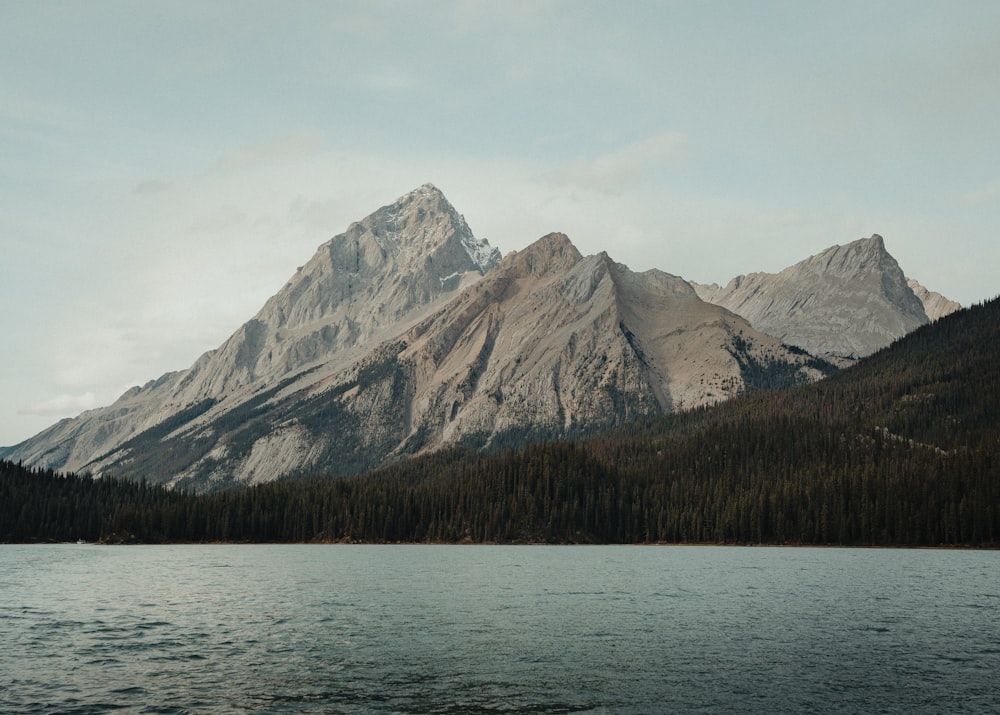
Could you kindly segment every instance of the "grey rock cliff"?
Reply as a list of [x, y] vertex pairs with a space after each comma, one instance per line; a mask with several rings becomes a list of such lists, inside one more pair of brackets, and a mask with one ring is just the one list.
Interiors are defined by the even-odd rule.
[[834, 246], [776, 274], [753, 273], [736, 277], [725, 286], [693, 284], [702, 299], [727, 308], [744, 317], [756, 328], [819, 356], [855, 359], [872, 353], [928, 321], [924, 305], [914, 292], [895, 259], [887, 252], [882, 237], [877, 235], [841, 246]]
[[[758, 333], [737, 316], [701, 301], [685, 280], [657, 271], [635, 273], [603, 254], [583, 258], [564, 234], [549, 234], [521, 252], [509, 255], [492, 273], [408, 333], [401, 358], [413, 366], [414, 392], [411, 423], [431, 435], [429, 445], [445, 444], [470, 439], [484, 443], [527, 428], [553, 434], [579, 433], [683, 406], [691, 407], [723, 400], [746, 387], [740, 360], [748, 357], [764, 363], [774, 360], [799, 370], [807, 361], [772, 338]], [[814, 377], [803, 366], [802, 381]], [[737, 347], [743, 335], [747, 344]]]
[[360, 345], [362, 349], [452, 294], [463, 282], [478, 279], [500, 261], [500, 251], [476, 240], [463, 217], [459, 215], [439, 190], [429, 183], [384, 207], [321, 246], [315, 254], [265, 306], [202, 365], [197, 363], [182, 381], [186, 401], [222, 395], [256, 382], [277, 380], [309, 364], [346, 354]]
[[932, 322], [961, 309], [961, 304], [947, 298], [938, 292], [930, 291], [914, 279], [910, 278], [906, 282], [916, 296], [921, 302], [928, 320]]

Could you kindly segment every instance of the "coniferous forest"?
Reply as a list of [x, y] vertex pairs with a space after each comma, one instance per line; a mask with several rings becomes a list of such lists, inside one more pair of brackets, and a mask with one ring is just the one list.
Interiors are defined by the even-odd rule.
[[0, 461], [0, 541], [203, 542], [207, 541], [362, 542], [738, 543], [931, 546], [935, 545], [1000, 546], [1000, 298], [928, 324], [854, 366], [814, 384], [787, 390], [749, 393], [714, 407], [647, 420], [583, 441], [538, 443], [513, 451], [486, 453], [456, 447], [351, 478], [310, 477], [197, 496], [145, 484], [140, 473], [119, 479], [54, 474]]

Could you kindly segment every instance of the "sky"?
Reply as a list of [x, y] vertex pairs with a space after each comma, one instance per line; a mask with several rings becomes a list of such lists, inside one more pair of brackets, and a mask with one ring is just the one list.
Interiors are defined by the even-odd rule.
[[440, 188], [477, 234], [507, 254], [552, 231], [563, 231], [585, 255], [603, 251], [635, 270], [655, 268], [695, 281], [723, 283], [740, 273], [776, 271], [832, 246], [879, 233], [907, 275], [967, 306], [1000, 294], [1000, 3], [953, 0], [602, 2], [570, 0], [428, 2], [4, 0], [0, 13], [0, 445], [13, 445], [65, 417], [112, 402], [128, 388], [189, 365], [235, 332], [328, 238], [427, 181]]

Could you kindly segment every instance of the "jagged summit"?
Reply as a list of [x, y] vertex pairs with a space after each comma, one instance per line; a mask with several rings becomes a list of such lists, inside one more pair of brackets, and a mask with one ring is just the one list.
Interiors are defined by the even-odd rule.
[[565, 234], [554, 232], [540, 238], [524, 249], [508, 256], [509, 270], [521, 277], [537, 276], [556, 271], [564, 271], [577, 263], [582, 259], [582, 255]]
[[865, 270], [883, 270], [893, 274], [901, 272], [895, 260], [886, 250], [883, 238], [877, 233], [868, 238], [863, 238], [844, 245], [835, 245], [801, 262], [798, 266], [804, 265], [821, 274], [838, 276], [848, 279], [852, 278]]
[[[452, 205], [438, 188], [429, 182], [401, 197], [392, 204], [381, 208], [364, 221], [351, 225], [368, 228], [379, 247], [398, 256], [405, 251], [426, 252], [440, 251], [442, 245], [457, 242], [465, 252], [472, 264], [483, 275], [501, 260], [500, 250], [492, 246], [484, 239], [478, 239], [474, 236], [465, 219]], [[418, 226], [420, 230], [406, 230]], [[446, 226], [449, 230], [440, 230]]]
[[907, 284], [907, 280], [895, 259], [887, 252], [882, 235], [874, 234], [844, 245], [835, 245], [776, 274], [758, 273], [737, 276], [725, 286], [693, 284], [701, 298], [727, 308], [747, 319], [755, 327], [817, 355], [851, 359], [867, 355], [928, 321], [922, 303]]
[[907, 281], [908, 285], [923, 305], [927, 317], [932, 322], [961, 309], [961, 304], [948, 298], [937, 292], [929, 290], [915, 279], [909, 278]]
[[187, 400], [208, 397], [266, 379], [277, 379], [307, 365], [376, 340], [401, 321], [414, 320], [466, 283], [476, 280], [499, 262], [499, 251], [476, 239], [467, 223], [434, 185], [426, 184], [379, 209], [320, 246], [316, 253], [267, 304], [216, 353], [189, 381]]
[[204, 354], [189, 368], [127, 393], [111, 406], [54, 426], [24, 445], [24, 460], [77, 471], [139, 432], [195, 405], [217, 404], [215, 411], [237, 404], [258, 390], [319, 366], [329, 371], [404, 327], [415, 323], [464, 286], [477, 281], [500, 261], [500, 251], [475, 238], [467, 223], [436, 187], [427, 183], [355, 223], [320, 246], [315, 253], [259, 311], [218, 348]]

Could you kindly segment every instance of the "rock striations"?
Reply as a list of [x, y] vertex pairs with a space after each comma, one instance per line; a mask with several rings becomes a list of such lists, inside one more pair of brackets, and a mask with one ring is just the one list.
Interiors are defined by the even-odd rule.
[[696, 286], [662, 271], [633, 272], [604, 253], [583, 257], [565, 235], [554, 233], [502, 258], [498, 250], [475, 238], [466, 223], [435, 187], [425, 184], [328, 241], [259, 312], [222, 345], [187, 368], [131, 390], [113, 404], [61, 422], [6, 452], [7, 458], [56, 469], [131, 476], [202, 491], [320, 472], [344, 476], [410, 455], [452, 444], [497, 448], [538, 438], [578, 436], [644, 416], [717, 402], [745, 390], [789, 385], [820, 378], [831, 366], [785, 341], [820, 353], [865, 354], [927, 320], [924, 308], [877, 237], [827, 251], [777, 275], [755, 274], [735, 279], [726, 287]]
[[549, 234], [521, 252], [508, 255], [494, 271], [407, 333], [395, 358], [408, 376], [413, 391], [407, 418], [412, 437], [419, 435], [419, 447], [465, 442], [477, 445], [516, 442], [525, 437], [580, 434], [646, 415], [719, 401], [745, 389], [750, 365], [806, 381], [817, 376], [808, 357], [792, 351], [773, 338], [753, 330], [742, 318], [701, 301], [685, 280], [657, 271], [635, 273], [603, 254], [583, 258], [564, 234]]
[[185, 425], [199, 412], [202, 421], [228, 413], [254, 399], [265, 389], [280, 384], [291, 388], [304, 371], [320, 375], [364, 354], [370, 345], [433, 310], [466, 283], [474, 282], [500, 261], [500, 252], [475, 238], [466, 223], [435, 186], [425, 185], [378, 211], [327, 242], [255, 316], [236, 331], [221, 347], [202, 356], [187, 370], [169, 374], [127, 392], [111, 406], [88, 411], [73, 420], [63, 420], [9, 452], [26, 462], [66, 470], [102, 471], [105, 464], [121, 462], [117, 448], [152, 428], [162, 433], [170, 425]]
[[907, 284], [921, 302], [928, 320], [933, 322], [962, 308], [961, 304], [947, 298], [938, 292], [930, 291], [914, 279], [907, 279]]
[[747, 319], [754, 327], [819, 356], [852, 360], [872, 353], [928, 321], [927, 305], [938, 317], [961, 307], [936, 294], [923, 298], [916, 296], [896, 261], [886, 250], [882, 236], [876, 235], [841, 246], [834, 246], [776, 274], [753, 273], [736, 277], [725, 286], [693, 284], [702, 299], [727, 308]]

